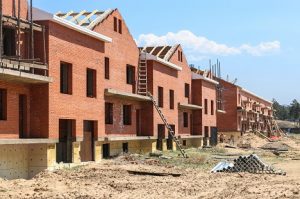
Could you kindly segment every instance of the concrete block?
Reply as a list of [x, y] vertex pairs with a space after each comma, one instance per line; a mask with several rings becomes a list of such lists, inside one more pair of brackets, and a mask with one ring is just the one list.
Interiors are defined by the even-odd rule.
[[80, 155], [80, 142], [74, 142], [72, 143], [73, 149], [73, 155], [72, 153], [73, 157], [72, 156], [73, 160], [72, 162], [75, 163], [79, 163], [81, 162]]

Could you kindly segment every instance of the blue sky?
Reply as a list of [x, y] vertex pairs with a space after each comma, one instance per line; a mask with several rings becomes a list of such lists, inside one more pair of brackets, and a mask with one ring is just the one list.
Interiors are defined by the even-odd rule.
[[34, 6], [53, 13], [60, 11], [68, 11], [92, 10], [96, 9], [103, 10], [110, 8], [119, 8], [134, 38], [141, 44], [182, 43], [190, 63], [203, 69], [208, 67], [209, 58], [214, 62], [217, 58], [221, 61], [222, 74], [225, 79], [228, 73], [230, 80], [238, 79], [238, 84], [268, 99], [276, 98], [281, 103], [289, 104], [295, 98], [300, 100], [300, 92], [299, 88], [300, 70], [298, 57], [300, 52], [300, 0], [288, 0], [284, 1], [276, 0], [247, 0], [243, 1], [237, 0], [184, 0], [83, 0], [63, 0], [59, 1], [43, 0], [34, 0]]

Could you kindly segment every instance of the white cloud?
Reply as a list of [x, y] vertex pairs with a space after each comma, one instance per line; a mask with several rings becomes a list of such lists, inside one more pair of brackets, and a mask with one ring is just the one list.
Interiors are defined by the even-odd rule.
[[212, 55], [225, 56], [243, 54], [249, 54], [255, 56], [262, 56], [266, 54], [276, 52], [280, 50], [280, 41], [262, 42], [256, 46], [253, 46], [249, 44], [243, 44], [238, 47], [234, 47], [223, 44], [218, 43], [214, 41], [208, 39], [202, 36], [198, 36], [187, 30], [183, 30], [176, 33], [170, 32], [165, 35], [159, 36], [152, 34], [141, 34], [136, 41], [139, 46], [167, 45], [180, 44], [183, 46], [190, 61], [198, 61], [206, 58]]

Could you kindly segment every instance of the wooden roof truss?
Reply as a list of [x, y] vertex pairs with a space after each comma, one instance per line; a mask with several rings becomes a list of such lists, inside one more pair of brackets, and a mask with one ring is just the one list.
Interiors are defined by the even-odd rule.
[[113, 10], [109, 10], [111, 9], [104, 11], [95, 10], [91, 12], [84, 10], [80, 12], [68, 11], [70, 12], [64, 13], [59, 12], [55, 15], [57, 16], [68, 21], [76, 24], [77, 25], [85, 27], [89, 29], [93, 29], [96, 25], [102, 22]]

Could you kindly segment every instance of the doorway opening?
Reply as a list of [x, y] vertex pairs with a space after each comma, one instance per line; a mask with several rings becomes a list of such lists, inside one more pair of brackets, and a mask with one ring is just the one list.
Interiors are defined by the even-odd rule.
[[106, 159], [110, 158], [110, 144], [103, 144], [102, 147], [102, 155], [103, 159]]
[[165, 139], [165, 125], [163, 124], [158, 124], [158, 132], [157, 147], [156, 145], [157, 150], [161, 150], [162, 152], [163, 148], [163, 139]]
[[129, 147], [128, 142], [122, 144], [123, 153], [128, 153], [129, 151]]
[[27, 122], [27, 96], [25, 95], [19, 95], [19, 138], [26, 138]]
[[72, 163], [72, 139], [72, 135], [75, 135], [75, 125], [76, 121], [75, 120], [67, 119], [60, 119], [59, 122], [59, 142], [57, 145], [57, 162], [60, 163], [60, 162], [67, 163]]
[[95, 135], [96, 123], [95, 121], [84, 121], [83, 124], [83, 130], [84, 128], [83, 136], [83, 140], [81, 143], [80, 150], [80, 154], [81, 160], [82, 162], [95, 161], [94, 150], [95, 144], [94, 146], [95, 141], [94, 139]]
[[3, 27], [3, 54], [6, 56], [16, 56], [16, 30], [8, 27]]
[[[168, 133], [167, 146], [167, 150], [173, 150], [173, 138], [170, 133]], [[170, 126], [173, 131], [175, 136], [175, 125], [170, 125]]]

